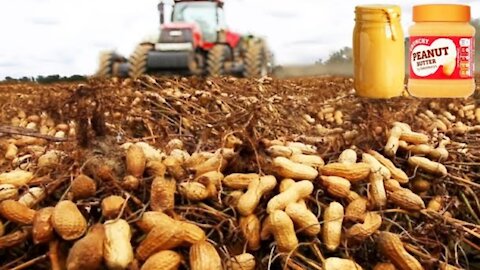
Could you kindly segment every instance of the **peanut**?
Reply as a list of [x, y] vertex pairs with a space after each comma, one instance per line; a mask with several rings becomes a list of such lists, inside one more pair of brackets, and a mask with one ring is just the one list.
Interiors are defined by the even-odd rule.
[[412, 154], [417, 155], [430, 155], [434, 149], [431, 145], [425, 144], [421, 144], [417, 145], [408, 146], [408, 148], [407, 148]]
[[224, 175], [220, 172], [215, 171], [211, 171], [203, 174], [196, 178], [195, 181], [201, 183], [206, 186], [212, 185], [215, 187], [220, 187], [223, 179], [224, 179]]
[[394, 121], [393, 126], [397, 126], [401, 128], [403, 130], [401, 131], [407, 132], [411, 131], [411, 127], [407, 124], [402, 122], [395, 122]]
[[269, 217], [265, 218], [262, 224], [260, 234], [260, 239], [264, 241], [267, 240], [271, 237], [272, 233], [270, 221], [271, 221]]
[[328, 270], [362, 270], [363, 268], [354, 261], [353, 260], [345, 259], [334, 257], [330, 257], [325, 260], [325, 261], [323, 265], [323, 269]]
[[350, 164], [338, 163], [330, 163], [320, 168], [321, 174], [327, 176], [337, 176], [342, 177], [348, 180], [353, 183], [358, 182], [367, 178], [371, 171], [371, 166], [366, 163], [361, 162], [359, 163]]
[[264, 176], [259, 179], [255, 179], [250, 182], [247, 192], [240, 197], [238, 202], [237, 209], [242, 216], [247, 216], [253, 213], [259, 202], [261, 197], [266, 193], [274, 189], [277, 183], [274, 176]]
[[239, 190], [235, 190], [227, 194], [223, 201], [225, 205], [236, 208], [238, 204], [238, 202], [240, 198], [244, 193], [244, 192]]
[[282, 252], [289, 252], [293, 250], [297, 247], [298, 243], [297, 237], [295, 233], [293, 221], [291, 219], [284, 211], [278, 210], [274, 210], [268, 217], [268, 227], [271, 234], [273, 234], [275, 240], [279, 251]]
[[3, 249], [16, 246], [26, 241], [29, 235], [29, 234], [28, 230], [24, 229], [20, 229], [6, 235], [1, 236], [0, 239], [0, 249]]
[[360, 197], [349, 203], [350, 204], [346, 207], [345, 214], [345, 219], [348, 220], [356, 222], [362, 222], [364, 221], [368, 203], [367, 199], [363, 198], [364, 197]]
[[219, 154], [214, 154], [213, 156], [204, 162], [192, 167], [192, 169], [197, 177], [207, 172], [213, 171], [217, 171], [222, 172], [228, 163], [226, 159], [223, 155]]
[[409, 131], [403, 131], [400, 136], [400, 140], [406, 141], [407, 143], [418, 144], [423, 144], [428, 143], [429, 139], [430, 138], [426, 135], [422, 133], [415, 132]]
[[370, 189], [369, 195], [371, 195], [372, 196], [368, 199], [371, 199], [372, 203], [378, 207], [382, 207], [386, 206], [387, 202], [387, 198], [384, 184], [383, 177], [380, 173], [376, 172], [372, 172], [370, 175], [370, 186], [369, 191]]
[[130, 240], [131, 242], [132, 233], [129, 225], [126, 221], [122, 219], [108, 221], [104, 224], [105, 234], [104, 247], [104, 251], [103, 255], [107, 266], [111, 269], [126, 269], [128, 266], [134, 259], [133, 249]]
[[434, 196], [429, 202], [427, 208], [429, 211], [433, 211], [438, 213], [439, 212], [443, 209], [444, 199], [441, 197], [443, 196]]
[[[292, 179], [286, 178], [281, 181], [279, 187], [279, 192], [281, 193], [285, 191], [290, 187], [294, 185], [296, 182]], [[297, 202], [305, 206], [306, 208], [306, 204], [305, 200], [301, 199], [297, 201]]]
[[441, 160], [445, 160], [448, 158], [449, 154], [448, 150], [444, 146], [450, 142], [450, 140], [444, 140], [442, 141], [441, 141], [438, 147], [432, 150], [429, 154], [430, 157], [434, 159]]
[[313, 191], [313, 183], [307, 180], [296, 182], [296, 183], [283, 192], [275, 196], [268, 202], [267, 207], [267, 213], [271, 213], [275, 210], [284, 210], [287, 205], [309, 196]]
[[18, 190], [14, 185], [10, 184], [0, 184], [0, 201], [6, 200], [9, 199], [16, 199], [16, 198], [18, 195]]
[[187, 182], [185, 183], [181, 183], [179, 186], [179, 191], [182, 196], [189, 200], [194, 201], [201, 201], [206, 199], [210, 197], [211, 193], [207, 188], [207, 187], [200, 183], [196, 182]]
[[324, 165], [325, 164], [323, 160], [320, 156], [315, 155], [295, 154], [290, 157], [291, 162], [292, 161], [301, 164], [309, 166], [309, 167], [318, 168]]
[[131, 145], [128, 149], [126, 155], [126, 167], [128, 174], [132, 175], [138, 178], [142, 177], [145, 169], [146, 161], [146, 157], [144, 152], [142, 148], [137, 145]]
[[22, 195], [18, 200], [18, 202], [30, 208], [35, 205], [40, 201], [44, 199], [47, 195], [45, 189], [42, 187], [32, 187], [25, 191]]
[[362, 156], [362, 161], [370, 165], [371, 167], [371, 171], [380, 173], [384, 178], [384, 179], [388, 179], [391, 177], [391, 173], [389, 169], [388, 169], [377, 160], [376, 158], [369, 154], [365, 153], [363, 153]]
[[5, 153], [5, 159], [10, 160], [12, 160], [16, 158], [18, 153], [18, 147], [14, 144], [11, 143], [7, 145]]
[[68, 254], [67, 262], [66, 262], [68, 270], [100, 269], [102, 263], [103, 257], [103, 244], [105, 237], [105, 232], [104, 228], [102, 224], [97, 224], [91, 227], [93, 228], [83, 238], [75, 242]]
[[347, 179], [341, 177], [333, 176], [321, 176], [322, 183], [326, 188], [327, 192], [333, 196], [340, 198], [347, 198], [350, 192], [351, 184]]
[[373, 269], [374, 270], [396, 270], [395, 266], [393, 264], [389, 263], [378, 263], [378, 265], [377, 263]]
[[409, 179], [406, 173], [402, 170], [396, 167], [395, 166], [391, 161], [379, 153], [373, 150], [371, 150], [367, 152], [371, 155], [376, 159], [390, 171], [392, 178], [398, 181], [403, 184], [408, 183]]
[[387, 156], [394, 157], [398, 149], [400, 137], [403, 132], [402, 128], [398, 126], [394, 126], [390, 131], [390, 134], [386, 144], [384, 150]]
[[432, 161], [424, 157], [412, 156], [413, 157], [409, 157], [408, 162], [411, 166], [418, 167], [423, 170], [425, 171], [436, 175], [445, 176], [448, 174], [447, 170], [445, 166], [437, 162]]
[[184, 148], [184, 143], [180, 139], [176, 138], [169, 140], [165, 147], [165, 152], [166, 150], [167, 154], [170, 154], [173, 150], [178, 149], [180, 150]]
[[182, 230], [178, 237], [182, 242], [183, 245], [191, 245], [201, 241], [205, 240], [206, 238], [205, 232], [198, 226], [194, 224], [187, 221], [175, 221], [176, 223], [175, 227], [176, 226], [180, 227]]
[[21, 169], [17, 169], [9, 172], [0, 173], [0, 184], [11, 184], [17, 187], [25, 186], [26, 185], [32, 180], [34, 176], [33, 173]]
[[174, 251], [169, 250], [165, 250], [154, 254], [146, 260], [141, 269], [142, 270], [177, 270], [182, 262], [182, 256], [178, 253]]
[[346, 237], [349, 238], [359, 241], [363, 241], [364, 240], [370, 236], [378, 230], [382, 224], [382, 219], [380, 215], [376, 213], [370, 212], [365, 215], [365, 219], [363, 224], [356, 224], [349, 229], [348, 229], [346, 233]]
[[401, 189], [403, 189], [398, 181], [397, 181], [393, 179], [388, 179], [390, 180], [385, 180], [384, 183], [385, 190], [393, 192], [394, 191]]
[[412, 190], [417, 193], [420, 193], [425, 192], [429, 190], [431, 186], [431, 183], [427, 180], [423, 178], [419, 177], [416, 177], [412, 182]]
[[61, 156], [62, 153], [60, 151], [50, 150], [38, 158], [37, 167], [43, 171], [53, 168], [59, 164]]
[[272, 145], [266, 149], [266, 151], [270, 156], [275, 157], [286, 157], [286, 158], [290, 157], [295, 154], [302, 154], [302, 151], [299, 149], [294, 147], [290, 147], [282, 145]]
[[342, 205], [337, 202], [332, 202], [326, 209], [324, 213], [323, 240], [328, 250], [332, 251], [336, 250], [339, 245], [340, 245], [342, 226], [344, 215], [344, 209]]
[[168, 156], [163, 162], [163, 163], [166, 167], [167, 171], [171, 177], [172, 176], [175, 179], [179, 181], [183, 180], [184, 179], [188, 176], [186, 171], [183, 167], [184, 163], [183, 159], [177, 156]]
[[137, 178], [131, 175], [128, 175], [124, 177], [122, 183], [121, 181], [121, 186], [125, 189], [129, 191], [133, 191], [137, 190], [140, 184], [140, 180]]
[[229, 134], [225, 139], [226, 140], [225, 145], [226, 148], [234, 148], [243, 144], [243, 141], [234, 135], [233, 134]]
[[103, 216], [107, 218], [114, 218], [119, 215], [123, 205], [124, 205], [125, 201], [122, 197], [114, 195], [112, 195], [103, 199], [101, 203], [102, 213]]
[[306, 144], [299, 142], [288, 142], [287, 141], [286, 146], [291, 148], [294, 149], [298, 149], [304, 154], [315, 154], [317, 153], [317, 149], [315, 146]]
[[425, 205], [422, 199], [417, 195], [410, 190], [408, 189], [402, 188], [394, 191], [389, 194], [389, 198], [393, 203], [402, 208], [406, 210], [418, 211], [425, 208]]
[[175, 220], [173, 219], [169, 216], [164, 213], [155, 211], [148, 211], [144, 213], [143, 214], [140, 220], [136, 223], [139, 228], [144, 232], [146, 233], [150, 232], [153, 228], [157, 226], [172, 227], [176, 225]]
[[154, 177], [162, 177], [165, 175], [167, 168], [160, 160], [149, 160], [148, 162], [147, 160], [146, 169], [148, 174]]
[[342, 152], [339, 157], [338, 160], [339, 163], [348, 164], [352, 164], [356, 163], [357, 157], [357, 156], [356, 152], [352, 149], [347, 149], [343, 151]]
[[190, 158], [190, 154], [187, 151], [179, 149], [173, 149], [170, 153], [170, 157], [172, 157], [176, 158], [180, 160], [182, 165]]
[[215, 155], [215, 154], [208, 152], [196, 152], [192, 154], [189, 159], [185, 161], [185, 166], [188, 168], [192, 168], [198, 165], [203, 163]]
[[285, 209], [285, 213], [290, 217], [297, 228], [302, 233], [309, 236], [316, 236], [320, 232], [321, 228], [318, 220], [316, 216], [309, 210], [307, 208], [304, 204], [298, 203], [289, 203]]
[[255, 214], [251, 214], [245, 217], [240, 217], [240, 227], [244, 237], [247, 241], [248, 249], [254, 251], [260, 249], [260, 221]]
[[137, 248], [136, 252], [138, 260], [144, 261], [153, 254], [159, 251], [171, 249], [177, 247], [182, 244], [183, 240], [183, 230], [179, 225], [167, 227], [165, 226], [156, 226], [150, 230], [146, 237], [142, 241]]
[[244, 253], [230, 258], [229, 263], [229, 270], [254, 270], [256, 265], [255, 258], [252, 254], [246, 253]]
[[31, 209], [24, 205], [14, 200], [8, 199], [0, 202], [0, 215], [6, 219], [12, 222], [23, 225], [28, 225], [33, 223], [34, 218], [36, 211]]
[[176, 182], [173, 178], [165, 176], [158, 176], [154, 178], [151, 187], [150, 202], [151, 200], [150, 206], [152, 210], [157, 211], [163, 211], [174, 208], [176, 186]]
[[227, 187], [229, 188], [236, 189], [247, 189], [249, 184], [254, 179], [260, 180], [260, 175], [253, 173], [246, 174], [240, 173], [234, 173], [232, 174], [228, 175], [222, 180], [222, 184]]
[[422, 270], [424, 269], [417, 259], [415, 258], [406, 251], [403, 244], [398, 235], [388, 232], [381, 232], [378, 238], [377, 242], [379, 246], [381, 252], [400, 270]]
[[213, 245], [206, 241], [202, 241], [198, 243], [191, 246], [189, 254], [190, 258], [190, 266], [192, 270], [222, 270], [222, 261], [217, 251]]
[[76, 205], [70, 201], [67, 200], [58, 202], [55, 208], [51, 218], [51, 222], [56, 232], [65, 240], [74, 240], [79, 238], [86, 232], [87, 228], [87, 221], [82, 214]]
[[79, 174], [72, 182], [70, 191], [72, 192], [74, 198], [77, 199], [83, 199], [91, 197], [95, 195], [97, 188], [95, 181], [89, 177], [83, 174]]
[[284, 157], [276, 157], [273, 161], [273, 165], [276, 170], [276, 173], [281, 176], [287, 178], [291, 178], [297, 180], [314, 180], [318, 175], [318, 171], [310, 166], [294, 162]]
[[53, 213], [54, 209], [53, 207], [46, 207], [36, 211], [35, 216], [33, 221], [32, 232], [32, 237], [34, 244], [47, 243], [54, 238], [54, 231], [53, 227], [51, 223], [51, 217]]

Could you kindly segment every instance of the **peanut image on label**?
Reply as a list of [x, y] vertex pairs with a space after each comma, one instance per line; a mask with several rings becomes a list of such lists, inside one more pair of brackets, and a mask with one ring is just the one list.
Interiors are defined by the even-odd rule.
[[451, 76], [453, 73], [455, 69], [456, 63], [456, 58], [452, 58], [447, 60], [446, 60], [444, 64], [443, 65], [443, 74], [447, 76]]

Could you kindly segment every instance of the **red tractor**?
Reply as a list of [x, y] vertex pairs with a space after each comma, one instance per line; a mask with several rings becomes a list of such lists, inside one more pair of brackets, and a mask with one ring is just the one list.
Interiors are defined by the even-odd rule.
[[100, 59], [100, 65], [97, 75], [102, 76], [115, 76], [136, 78], [146, 73], [167, 73], [217, 76], [227, 74], [248, 77], [260, 77], [270, 74], [272, 70], [272, 56], [264, 40], [251, 35], [243, 36], [228, 30], [226, 26], [222, 0], [199, 1], [191, 0], [175, 0], [170, 22], [165, 24], [164, 5], [162, 1], [158, 6], [160, 17], [160, 37], [153, 42], [144, 42], [140, 43], [128, 60], [115, 52], [109, 52], [102, 55]]

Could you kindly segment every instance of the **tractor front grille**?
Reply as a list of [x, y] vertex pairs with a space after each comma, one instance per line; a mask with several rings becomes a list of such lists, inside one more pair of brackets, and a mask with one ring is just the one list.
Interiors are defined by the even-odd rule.
[[191, 30], [189, 29], [167, 29], [161, 31], [159, 43], [178, 43], [193, 42], [193, 35]]

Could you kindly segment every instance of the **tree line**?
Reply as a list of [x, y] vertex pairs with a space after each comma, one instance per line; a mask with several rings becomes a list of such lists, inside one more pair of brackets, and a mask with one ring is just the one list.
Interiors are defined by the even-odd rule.
[[44, 84], [60, 82], [75, 82], [86, 81], [87, 77], [82, 75], [62, 76], [61, 76], [57, 74], [56, 75], [40, 76], [42, 75], [35, 77], [29, 77], [25, 76], [20, 78], [15, 78], [8, 76], [2, 81], [0, 83], [10, 83], [21, 82], [23, 83], [28, 82]]

